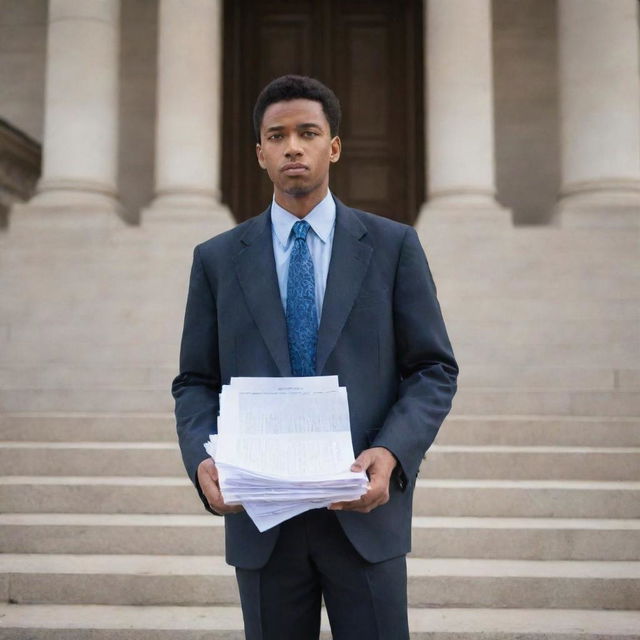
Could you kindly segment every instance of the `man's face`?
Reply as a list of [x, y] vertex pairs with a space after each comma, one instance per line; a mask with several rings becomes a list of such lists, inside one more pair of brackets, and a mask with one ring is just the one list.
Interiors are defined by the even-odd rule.
[[328, 187], [330, 163], [339, 161], [341, 143], [338, 137], [331, 137], [330, 128], [320, 102], [306, 99], [296, 99], [271, 104], [265, 111], [260, 130], [261, 141], [256, 147], [258, 161], [261, 167], [266, 170], [274, 185], [276, 200], [279, 196], [302, 197], [316, 194], [323, 197]]

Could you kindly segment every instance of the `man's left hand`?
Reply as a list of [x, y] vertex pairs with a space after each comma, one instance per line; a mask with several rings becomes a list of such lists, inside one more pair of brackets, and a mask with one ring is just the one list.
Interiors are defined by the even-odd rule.
[[391, 474], [397, 464], [397, 459], [389, 450], [383, 447], [374, 447], [365, 450], [358, 456], [351, 467], [353, 472], [365, 471], [369, 478], [369, 490], [358, 500], [334, 503], [327, 507], [332, 510], [350, 510], [363, 513], [367, 513], [389, 501], [389, 487]]

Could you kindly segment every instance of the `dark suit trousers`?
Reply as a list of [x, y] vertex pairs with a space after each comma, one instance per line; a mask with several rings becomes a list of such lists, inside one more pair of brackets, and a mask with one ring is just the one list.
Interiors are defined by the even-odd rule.
[[406, 558], [402, 556], [378, 563], [368, 563], [355, 550], [345, 535], [333, 512], [326, 509], [315, 509], [283, 523], [274, 552], [265, 566], [258, 570], [236, 569], [247, 640], [317, 640], [319, 635], [321, 599], [324, 598], [334, 640], [352, 640], [359, 638], [370, 640], [408, 640]]

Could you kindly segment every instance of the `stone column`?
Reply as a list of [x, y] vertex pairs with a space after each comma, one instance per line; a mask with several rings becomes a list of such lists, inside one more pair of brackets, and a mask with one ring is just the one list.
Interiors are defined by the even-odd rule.
[[119, 17], [119, 0], [92, 0], [88, 2], [73, 0], [50, 0], [49, 7], [43, 159], [43, 172], [37, 187], [37, 193], [25, 208], [52, 208], [61, 210], [118, 211], [116, 186], [117, 164]]
[[559, 209], [560, 213], [583, 212], [587, 218], [589, 212], [610, 213], [614, 210], [640, 213], [640, 75], [638, 53], [638, 4], [636, 0], [559, 0], [559, 61], [560, 79], [562, 188]]
[[228, 211], [220, 202], [220, 152], [221, 122], [222, 0], [160, 0], [159, 24], [158, 84], [155, 177], [155, 198], [144, 214], [145, 220], [162, 219], [184, 220], [194, 217], [213, 217], [230, 219]]
[[492, 68], [491, 13], [490, 0], [426, 0], [425, 62], [426, 82], [428, 170], [427, 179], [429, 199], [426, 208], [501, 212], [504, 219], [505, 210], [496, 202]]

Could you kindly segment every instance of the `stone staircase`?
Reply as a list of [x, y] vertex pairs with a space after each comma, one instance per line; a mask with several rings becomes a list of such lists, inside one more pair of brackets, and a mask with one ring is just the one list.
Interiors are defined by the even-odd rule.
[[[409, 597], [414, 638], [640, 638], [640, 481], [640, 421], [627, 417], [452, 415], [425, 461], [416, 492], [413, 551], [409, 564]], [[2, 419], [0, 498], [1, 568], [5, 597], [0, 638], [44, 638], [242, 638], [234, 573], [223, 561], [223, 531], [220, 519], [204, 514], [182, 469], [173, 434], [173, 420], [167, 413], [3, 413]], [[603, 429], [610, 429], [606, 447], [595, 446]], [[590, 444], [574, 444], [584, 431]]]
[[[413, 640], [621, 640], [640, 639], [640, 374], [632, 332], [640, 292], [625, 270], [608, 271], [609, 289], [601, 272], [612, 267], [601, 255], [583, 273], [577, 269], [584, 245], [625, 243], [623, 230], [600, 235], [554, 230], [494, 234], [490, 262], [502, 268], [492, 289], [485, 282], [490, 270], [473, 249], [466, 229], [452, 239], [435, 227], [422, 232], [433, 241], [432, 264], [462, 370], [461, 387], [455, 406], [423, 464], [415, 499], [413, 551], [409, 560], [410, 623]], [[233, 570], [224, 563], [222, 521], [205, 513], [184, 473], [177, 449], [168, 387], [175, 370], [176, 345], [191, 245], [208, 234], [202, 228], [172, 233], [155, 229], [37, 231], [40, 243], [25, 240], [42, 221], [0, 237], [0, 343], [3, 347], [0, 362], [0, 580], [5, 600], [0, 606], [0, 640], [234, 640], [244, 637]], [[549, 244], [562, 244], [571, 248], [557, 264], [560, 282], [544, 282], [548, 274], [532, 274]], [[448, 261], [449, 251], [465, 248], [467, 277]], [[598, 295], [586, 295], [585, 278], [590, 279]], [[610, 327], [605, 307], [617, 313]], [[490, 294], [493, 305], [481, 303]]]

